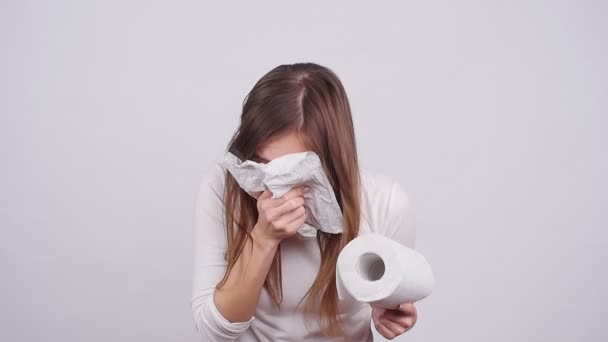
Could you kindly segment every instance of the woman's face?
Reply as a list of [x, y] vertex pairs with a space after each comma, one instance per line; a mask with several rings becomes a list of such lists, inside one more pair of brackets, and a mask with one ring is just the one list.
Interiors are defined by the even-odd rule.
[[309, 150], [305, 144], [302, 135], [292, 132], [271, 139], [259, 148], [253, 160], [260, 163], [267, 163], [274, 159], [290, 153], [304, 152]]

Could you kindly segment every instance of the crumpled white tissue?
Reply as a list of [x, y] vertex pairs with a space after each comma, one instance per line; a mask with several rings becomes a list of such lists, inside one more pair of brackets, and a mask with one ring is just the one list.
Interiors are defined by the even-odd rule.
[[231, 173], [241, 188], [253, 197], [256, 192], [263, 191], [267, 188], [272, 192], [272, 198], [279, 198], [293, 188], [300, 185], [306, 185], [310, 187], [310, 191], [304, 194], [304, 205], [308, 212], [306, 222], [296, 231], [301, 235], [307, 237], [316, 237], [317, 229], [329, 233], [335, 234], [343, 232], [343, 216], [332, 187], [325, 173], [318, 155], [312, 151], [304, 151], [306, 152], [290, 153], [274, 159], [266, 164], [250, 160], [242, 161], [231, 152], [227, 152], [222, 162], [223, 166]]

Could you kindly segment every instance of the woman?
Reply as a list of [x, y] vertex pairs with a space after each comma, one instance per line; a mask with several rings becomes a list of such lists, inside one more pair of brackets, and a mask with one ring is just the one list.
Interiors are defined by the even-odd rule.
[[417, 315], [413, 303], [404, 303], [397, 308], [389, 310], [350, 300], [339, 300], [336, 292], [335, 269], [337, 256], [346, 244], [359, 235], [373, 232], [385, 235], [414, 249], [415, 237], [414, 217], [405, 192], [400, 185], [382, 174], [359, 169], [350, 105], [339, 78], [328, 68], [310, 62], [277, 66], [258, 81], [245, 99], [239, 127], [229, 143], [228, 150], [241, 159], [264, 163], [289, 153], [313, 151], [319, 155], [343, 213], [344, 231], [340, 234], [329, 234], [319, 230], [315, 239], [295, 234], [306, 218], [302, 186], [293, 188], [281, 198], [273, 199], [269, 189], [253, 197], [245, 192], [219, 161], [204, 174], [196, 202], [193, 249], [194, 253], [192, 312], [197, 332], [208, 341], [328, 341], [333, 340], [372, 341], [371, 320], [380, 334], [390, 339], [405, 332], [415, 324]]

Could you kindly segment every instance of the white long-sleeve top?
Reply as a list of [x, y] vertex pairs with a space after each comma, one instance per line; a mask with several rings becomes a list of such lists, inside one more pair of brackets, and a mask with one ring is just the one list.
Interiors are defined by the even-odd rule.
[[[193, 276], [191, 308], [196, 330], [204, 341], [331, 341], [332, 339], [321, 335], [318, 323], [313, 319], [307, 327], [301, 306], [296, 309], [297, 304], [311, 286], [319, 269], [320, 255], [315, 237], [307, 238], [297, 234], [285, 239], [281, 243], [283, 301], [279, 310], [274, 306], [266, 289], [262, 289], [254, 315], [246, 322], [230, 322], [218, 311], [213, 299], [215, 286], [225, 273], [227, 263], [224, 257], [227, 246], [225, 228], [223, 224], [223, 197], [225, 169], [217, 159], [212, 166], [203, 174], [195, 203], [193, 235]], [[414, 213], [404, 189], [399, 183], [378, 172], [361, 169], [361, 217], [359, 235], [374, 232], [384, 235], [414, 249], [416, 236]], [[370, 304], [344, 300], [340, 304], [340, 317], [349, 336], [346, 340], [361, 341], [372, 341], [371, 322], [371, 309]]]

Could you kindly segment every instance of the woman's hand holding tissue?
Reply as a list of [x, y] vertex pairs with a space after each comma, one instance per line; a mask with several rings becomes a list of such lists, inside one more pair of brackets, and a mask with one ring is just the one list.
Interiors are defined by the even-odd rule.
[[295, 234], [300, 227], [305, 221], [307, 213], [304, 204], [304, 200], [305, 186], [297, 186], [292, 189], [279, 198], [272, 198], [272, 192], [267, 189], [257, 197], [258, 220], [252, 231], [255, 240], [264, 244], [277, 245], [282, 240]]
[[271, 198], [271, 193], [268, 189], [258, 196], [254, 196], [257, 200], [258, 220], [252, 231], [252, 246], [248, 240], [246, 249], [241, 253], [229, 274], [227, 279], [223, 286], [214, 290], [214, 301], [219, 312], [230, 322], [248, 322], [255, 312], [259, 296], [280, 241], [285, 238], [294, 234], [307, 217], [303, 206], [304, 200], [302, 196], [304, 192], [303, 187], [297, 187], [292, 189], [282, 197], [276, 198]]
[[404, 333], [409, 330], [415, 325], [417, 318], [417, 311], [413, 303], [403, 303], [396, 309], [387, 309], [372, 305], [372, 320], [377, 331], [384, 337], [388, 339], [391, 339]]

